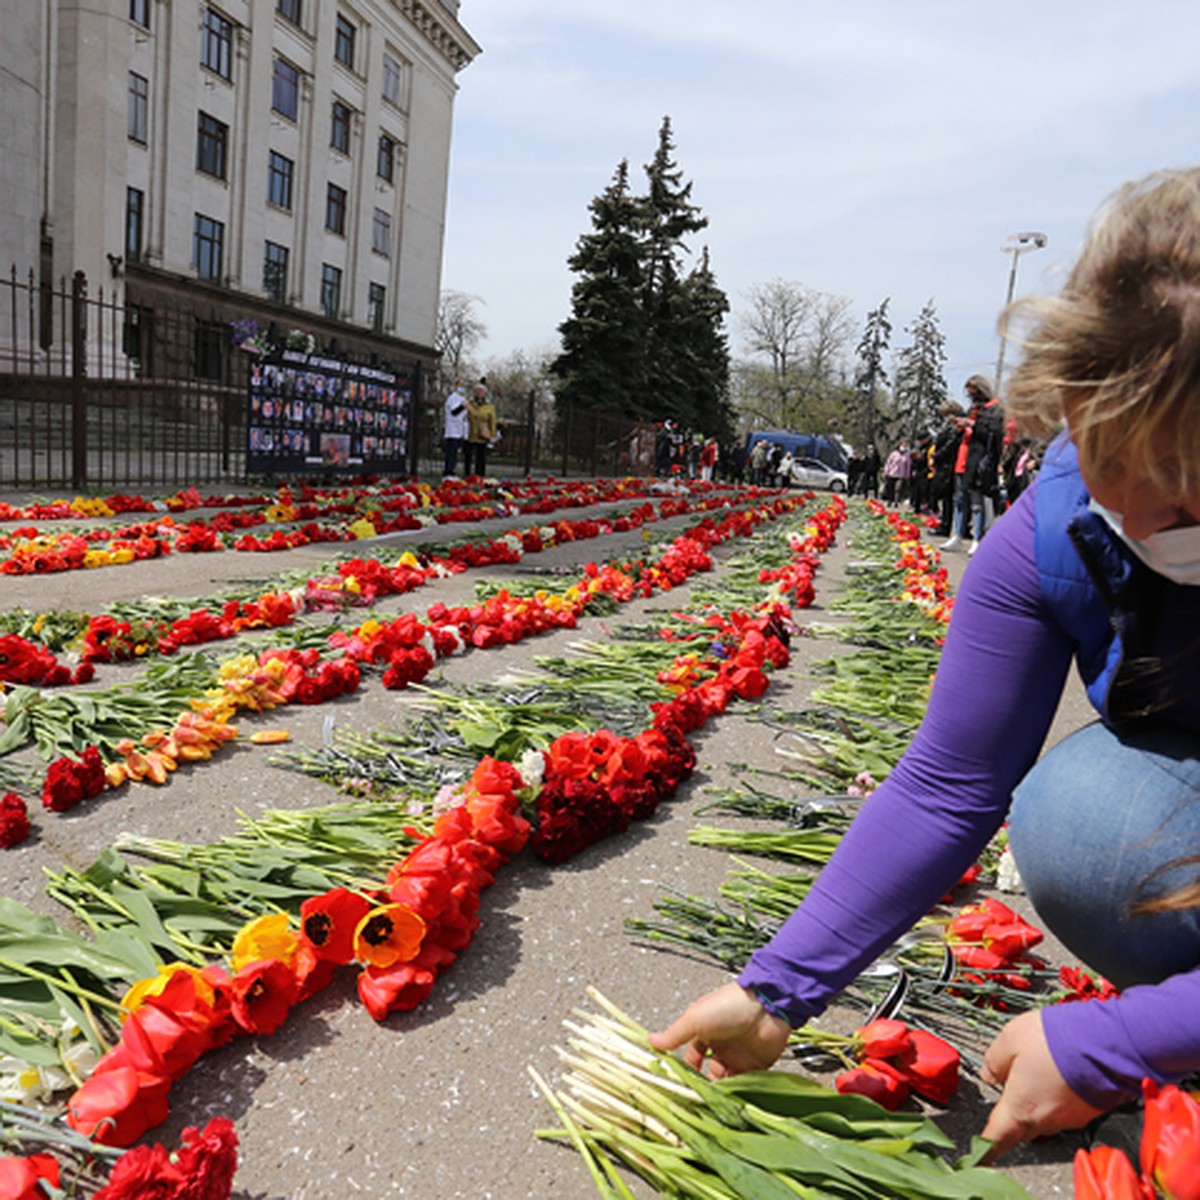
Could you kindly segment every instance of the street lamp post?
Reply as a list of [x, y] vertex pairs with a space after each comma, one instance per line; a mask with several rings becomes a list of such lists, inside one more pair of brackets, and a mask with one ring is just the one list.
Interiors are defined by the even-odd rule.
[[[1040, 232], [1022, 232], [1009, 235], [1009, 244], [1000, 248], [1001, 252], [1011, 255], [1011, 261], [1005, 306], [1006, 310], [1012, 302], [1015, 289], [1018, 261], [1020, 255], [1029, 251], [1042, 248], [1047, 244], [1047, 236]], [[1005, 348], [1005, 337], [1001, 335], [995, 377], [995, 393], [1000, 395]]]

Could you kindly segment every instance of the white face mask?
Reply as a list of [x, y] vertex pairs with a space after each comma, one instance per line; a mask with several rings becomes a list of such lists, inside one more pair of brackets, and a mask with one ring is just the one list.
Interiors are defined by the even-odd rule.
[[1124, 532], [1122, 515], [1107, 509], [1091, 498], [1089, 507], [1101, 516], [1143, 563], [1158, 574], [1178, 584], [1189, 586], [1200, 586], [1200, 525], [1161, 530], [1141, 540], [1131, 538]]

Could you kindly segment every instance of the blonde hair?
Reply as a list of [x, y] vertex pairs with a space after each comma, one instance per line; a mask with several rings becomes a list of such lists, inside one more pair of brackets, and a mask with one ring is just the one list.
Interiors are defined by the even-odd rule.
[[1048, 436], [1065, 420], [1065, 409], [1070, 408], [1070, 428], [1084, 474], [1098, 477], [1120, 463], [1177, 500], [1195, 491], [1200, 473], [1200, 168], [1159, 172], [1118, 189], [1096, 215], [1082, 254], [1058, 297], [1019, 301], [1000, 320], [1004, 337], [1015, 323], [1031, 322], [1030, 331], [1017, 337], [1025, 356], [1009, 382], [1006, 402], [1022, 431], [1036, 437]]

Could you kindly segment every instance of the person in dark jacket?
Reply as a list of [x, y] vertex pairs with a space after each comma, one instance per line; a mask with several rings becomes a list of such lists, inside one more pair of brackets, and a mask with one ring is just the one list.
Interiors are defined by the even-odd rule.
[[944, 550], [958, 550], [968, 537], [972, 538], [969, 553], [974, 553], [994, 516], [999, 494], [999, 468], [1004, 439], [1004, 410], [987, 377], [977, 374], [968, 379], [965, 388], [970, 408], [965, 419], [965, 427], [956, 465], [956, 503], [958, 519], [958, 529], [943, 546]]
[[935, 435], [932, 457], [933, 475], [931, 482], [931, 501], [940, 518], [936, 536], [949, 537], [952, 531], [955, 496], [955, 463], [965, 427], [961, 408], [955, 402], [947, 400], [941, 407], [942, 424]]

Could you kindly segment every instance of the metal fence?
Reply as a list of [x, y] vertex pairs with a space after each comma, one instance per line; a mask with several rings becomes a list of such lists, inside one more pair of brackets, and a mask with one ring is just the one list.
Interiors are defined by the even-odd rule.
[[37, 282], [32, 272], [22, 279], [14, 268], [0, 289], [0, 484], [14, 487], [66, 487], [93, 489], [183, 484], [241, 478], [244, 466], [246, 366], [232, 354], [225, 322], [203, 318], [193, 305], [141, 307], [102, 292], [91, 297], [83, 273], [57, 286]]
[[[91, 491], [245, 482], [249, 356], [233, 348], [229, 306], [184, 292], [140, 291], [128, 282], [124, 296], [101, 289], [92, 295], [82, 271], [56, 285], [39, 282], [32, 270], [24, 277], [14, 267], [0, 285], [0, 487], [86, 490]], [[496, 398], [502, 436], [489, 456], [489, 475], [652, 475], [654, 430], [627, 417], [569, 408], [545, 415], [530, 396]], [[410, 448], [412, 474], [440, 479], [442, 468], [443, 399], [419, 396]]]
[[[552, 475], [559, 477], [649, 475], [654, 473], [654, 426], [627, 417], [567, 407], [550, 416], [539, 414], [533, 394], [522, 397], [494, 397], [501, 437], [488, 456], [488, 473], [501, 476]], [[443, 399], [431, 399], [420, 407], [417, 426], [418, 470], [423, 475], [440, 475], [443, 466], [442, 441], [444, 414]]]

